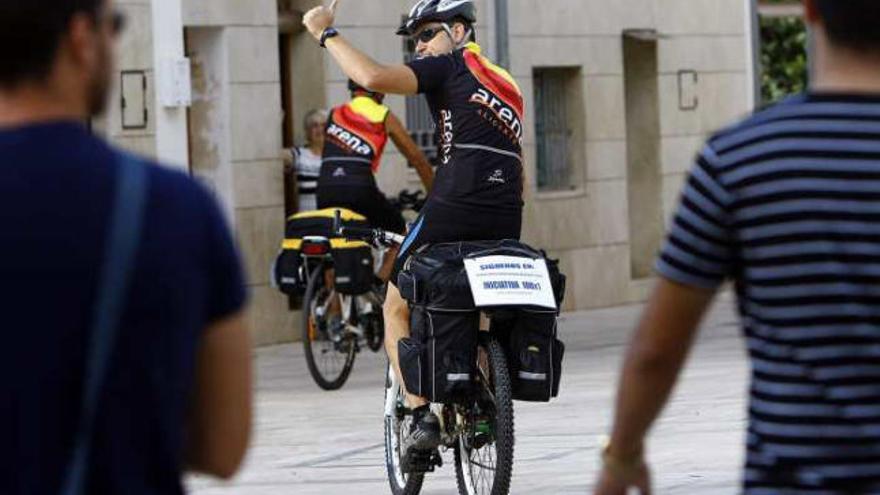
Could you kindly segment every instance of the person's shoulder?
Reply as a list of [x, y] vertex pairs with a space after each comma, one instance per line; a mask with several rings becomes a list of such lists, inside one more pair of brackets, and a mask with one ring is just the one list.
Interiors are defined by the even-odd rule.
[[706, 145], [718, 152], [723, 152], [728, 146], [731, 141], [737, 141], [745, 135], [760, 134], [763, 127], [780, 119], [784, 119], [797, 114], [803, 106], [806, 101], [805, 95], [798, 94], [785, 98], [777, 103], [771, 104], [755, 111], [748, 115], [720, 129], [712, 134], [707, 141]]

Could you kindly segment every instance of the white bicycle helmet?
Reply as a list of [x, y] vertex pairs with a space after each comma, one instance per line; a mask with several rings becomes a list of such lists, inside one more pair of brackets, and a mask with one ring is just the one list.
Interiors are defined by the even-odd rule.
[[472, 25], [477, 21], [476, 8], [473, 0], [419, 0], [412, 9], [404, 22], [397, 31], [397, 35], [411, 36], [418, 26], [426, 22], [439, 22], [448, 23], [459, 17]]

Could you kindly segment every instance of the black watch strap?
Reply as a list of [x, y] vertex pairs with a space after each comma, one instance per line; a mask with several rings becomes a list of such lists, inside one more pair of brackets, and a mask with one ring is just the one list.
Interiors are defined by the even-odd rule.
[[326, 41], [331, 38], [338, 36], [339, 32], [333, 27], [327, 27], [322, 33], [320, 39], [320, 46], [324, 49], [326, 46]]

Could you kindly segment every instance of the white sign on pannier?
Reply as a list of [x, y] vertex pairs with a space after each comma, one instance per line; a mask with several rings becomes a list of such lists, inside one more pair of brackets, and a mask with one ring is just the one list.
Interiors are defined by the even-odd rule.
[[556, 309], [556, 303], [545, 259], [534, 259], [510, 256], [488, 256], [463, 260], [476, 307], [497, 306], [536, 306]]

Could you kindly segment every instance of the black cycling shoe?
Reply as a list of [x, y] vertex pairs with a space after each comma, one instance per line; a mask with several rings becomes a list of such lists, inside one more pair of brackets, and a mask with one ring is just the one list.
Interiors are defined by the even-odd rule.
[[425, 410], [420, 408], [414, 411], [414, 418], [410, 431], [404, 438], [402, 444], [403, 458], [402, 467], [404, 472], [427, 471], [435, 462], [436, 449], [440, 446], [441, 440], [439, 419], [424, 406]]

